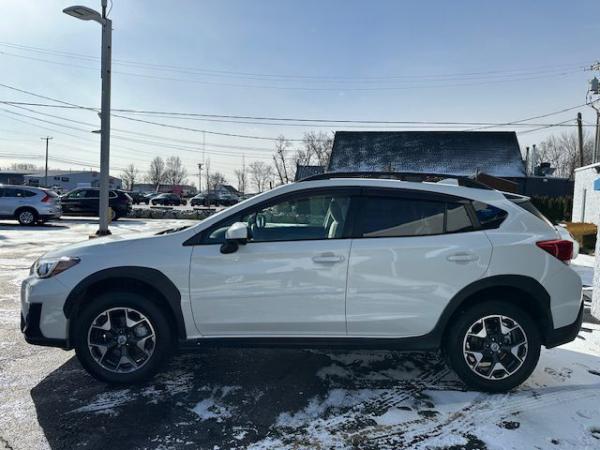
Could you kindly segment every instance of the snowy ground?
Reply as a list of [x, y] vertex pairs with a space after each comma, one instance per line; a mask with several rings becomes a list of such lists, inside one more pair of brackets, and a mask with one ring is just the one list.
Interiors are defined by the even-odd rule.
[[[66, 219], [52, 226], [23, 229], [8, 222], [0, 222], [0, 449], [65, 448], [180, 448], [327, 449], [332, 448], [401, 449], [462, 448], [473, 449], [600, 449], [600, 324], [586, 322], [577, 340], [563, 347], [544, 351], [535, 373], [522, 387], [508, 394], [491, 395], [468, 391], [434, 354], [407, 354], [379, 351], [251, 350], [216, 349], [176, 357], [160, 376], [140, 387], [111, 388], [90, 378], [81, 368], [72, 352], [26, 345], [19, 332], [18, 286], [34, 258], [53, 248], [88, 237], [98, 226], [87, 220]], [[175, 226], [183, 221], [121, 220], [113, 226], [113, 232], [126, 234]], [[591, 260], [585, 257], [576, 260], [584, 282], [590, 275]]]

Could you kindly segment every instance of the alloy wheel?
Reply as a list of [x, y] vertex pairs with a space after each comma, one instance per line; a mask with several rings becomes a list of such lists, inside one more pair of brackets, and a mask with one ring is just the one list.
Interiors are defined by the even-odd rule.
[[94, 360], [104, 369], [114, 373], [126, 373], [138, 370], [149, 361], [154, 352], [156, 341], [156, 334], [150, 321], [143, 313], [131, 308], [122, 307], [109, 309], [99, 314], [92, 322], [88, 331], [88, 345], [89, 351]]
[[474, 373], [483, 378], [491, 380], [505, 379], [515, 373], [523, 364], [527, 356], [528, 348], [528, 342], [526, 334], [520, 324], [510, 317], [499, 315], [489, 315], [478, 320], [469, 327], [463, 342], [463, 355], [468, 366]]
[[19, 214], [19, 221], [24, 224], [28, 225], [33, 223], [35, 219], [34, 214], [30, 211], [24, 211]]

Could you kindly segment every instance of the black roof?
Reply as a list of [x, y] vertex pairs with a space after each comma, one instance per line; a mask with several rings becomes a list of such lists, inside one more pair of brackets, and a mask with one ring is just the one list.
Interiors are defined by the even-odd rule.
[[360, 132], [340, 131], [336, 132], [328, 169], [331, 172], [372, 171], [389, 171], [468, 176], [474, 176], [480, 171], [496, 177], [518, 177], [527, 175], [515, 132], [435, 131], [374, 131]]
[[325, 171], [325, 167], [318, 165], [301, 165], [297, 164], [296, 168], [295, 181], [298, 181], [311, 176], [323, 174]]

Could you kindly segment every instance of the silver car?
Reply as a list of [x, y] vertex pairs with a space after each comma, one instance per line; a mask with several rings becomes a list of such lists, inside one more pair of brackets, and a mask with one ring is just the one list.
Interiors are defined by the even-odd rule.
[[26, 186], [12, 185], [0, 185], [0, 219], [16, 219], [22, 225], [32, 225], [36, 223], [42, 223], [48, 220], [60, 218], [62, 211], [58, 195], [54, 191], [46, 189]]

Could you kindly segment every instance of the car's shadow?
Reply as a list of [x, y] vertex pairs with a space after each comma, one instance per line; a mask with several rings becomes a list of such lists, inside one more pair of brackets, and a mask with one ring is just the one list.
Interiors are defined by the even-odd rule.
[[[311, 399], [326, 397], [334, 390], [349, 391], [398, 389], [399, 385], [418, 395], [420, 383], [432, 382], [423, 378], [423, 374], [447, 374], [444, 364], [431, 354], [403, 354], [395, 352], [334, 352], [315, 350], [212, 349], [175, 357], [164, 372], [145, 384], [132, 387], [113, 387], [90, 378], [74, 357], [50, 374], [30, 391], [37, 411], [38, 421], [43, 430], [51, 448], [154, 448], [159, 445], [181, 447], [190, 442], [193, 448], [244, 448], [249, 444], [269, 437], [280, 416], [300, 411], [310, 406]], [[445, 385], [449, 388], [464, 389], [451, 375]]]
[[0, 230], [28, 231], [42, 230], [63, 229], [69, 228], [68, 226], [53, 222], [54, 223], [34, 224], [36, 225], [24, 226], [20, 225], [13, 222], [0, 222]]
[[[512, 433], [512, 439], [527, 439], [540, 433], [535, 424], [546, 421], [559, 408], [564, 419], [576, 421], [595, 434], [596, 398], [600, 397], [600, 357], [558, 347], [543, 354], [536, 371], [526, 383], [509, 394], [491, 395], [468, 390], [435, 354], [380, 351], [275, 350], [259, 349], [212, 349], [175, 357], [161, 374], [143, 385], [117, 387], [98, 382], [89, 376], [73, 357], [30, 390], [39, 421], [51, 449], [94, 448], [236, 448], [243, 449], [259, 442], [258, 448], [412, 448], [433, 438], [446, 436], [452, 442], [466, 442], [462, 448], [485, 448], [486, 426]], [[574, 440], [582, 444], [596, 436], [573, 434], [573, 430], [556, 428], [540, 437], [547, 442], [550, 438]], [[581, 331], [579, 339], [587, 339], [594, 331]], [[581, 417], [581, 408], [588, 412]]]

